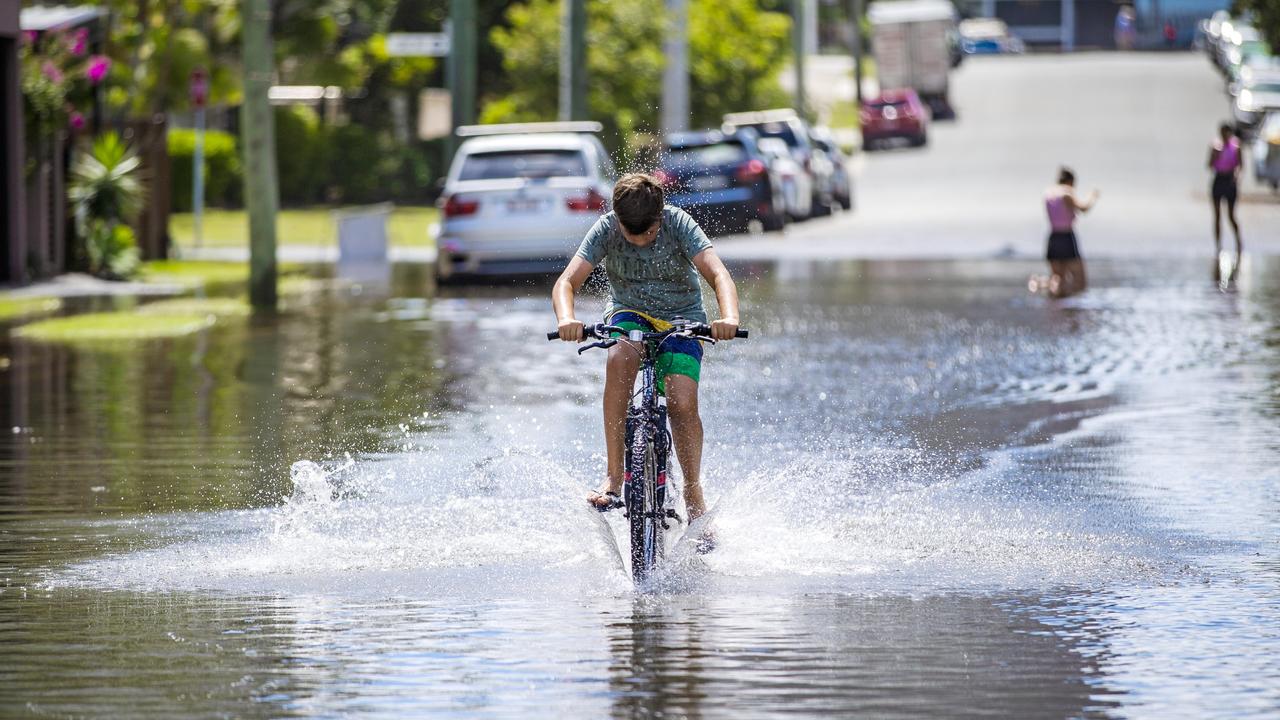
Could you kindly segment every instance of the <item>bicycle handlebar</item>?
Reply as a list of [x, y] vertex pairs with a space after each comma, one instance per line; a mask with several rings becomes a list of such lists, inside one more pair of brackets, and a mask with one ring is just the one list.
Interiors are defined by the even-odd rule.
[[[711, 326], [701, 323], [689, 323], [682, 325], [678, 325], [669, 330], [655, 333], [646, 333], [646, 336], [667, 336], [680, 333], [687, 333], [692, 336], [711, 338]], [[614, 332], [626, 335], [626, 329], [601, 323], [594, 325], [584, 325], [584, 339], [611, 339], [609, 333]], [[743, 328], [738, 328], [735, 334], [735, 338], [748, 339], [749, 331]], [[553, 331], [546, 334], [547, 341], [559, 340], [559, 331]]]

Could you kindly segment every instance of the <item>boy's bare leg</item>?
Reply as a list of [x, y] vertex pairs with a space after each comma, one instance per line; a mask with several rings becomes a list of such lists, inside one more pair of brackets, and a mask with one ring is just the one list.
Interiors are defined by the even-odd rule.
[[604, 505], [609, 501], [602, 496], [607, 492], [620, 493], [623, 484], [626, 416], [640, 362], [640, 352], [626, 340], [622, 340], [610, 350], [606, 366], [606, 375], [603, 399], [604, 430], [607, 460], [607, 481], [601, 489], [587, 499], [594, 505]]
[[703, 430], [698, 407], [698, 382], [684, 375], [668, 375], [665, 380], [666, 395], [676, 450], [683, 476], [685, 498], [690, 521], [704, 514], [706, 509], [700, 481], [700, 469], [703, 445]]

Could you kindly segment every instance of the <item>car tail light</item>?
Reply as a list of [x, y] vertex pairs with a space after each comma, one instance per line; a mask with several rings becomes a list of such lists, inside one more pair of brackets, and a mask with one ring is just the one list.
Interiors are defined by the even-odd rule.
[[446, 201], [443, 211], [446, 218], [472, 215], [478, 211], [479, 204], [478, 200], [470, 199], [461, 199], [457, 196], [450, 196]]
[[738, 168], [736, 176], [739, 181], [746, 182], [750, 182], [756, 180], [765, 175], [766, 167], [764, 163], [758, 159], [751, 159]]
[[570, 211], [583, 212], [599, 212], [605, 209], [606, 202], [605, 197], [593, 188], [587, 191], [586, 196], [571, 197], [567, 199], [566, 204]]

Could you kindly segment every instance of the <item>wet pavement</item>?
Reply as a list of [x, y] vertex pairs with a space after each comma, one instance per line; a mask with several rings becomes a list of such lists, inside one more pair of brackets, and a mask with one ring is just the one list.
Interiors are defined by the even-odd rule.
[[[701, 391], [708, 436], [705, 480], [720, 546], [703, 559], [680, 543], [653, 585], [634, 588], [620, 558], [620, 521], [587, 510], [582, 495], [602, 474], [598, 400], [604, 360], [541, 338], [552, 324], [546, 285], [434, 290], [427, 265], [397, 266], [391, 288], [334, 285], [295, 300], [276, 317], [224, 321], [197, 337], [116, 348], [72, 348], [4, 340], [0, 445], [0, 715], [172, 717], [766, 717], [770, 716], [1271, 717], [1280, 701], [1280, 259], [1247, 255], [1237, 284], [1222, 291], [1200, 260], [1094, 261], [1087, 294], [1056, 303], [1025, 292], [1038, 261], [768, 262], [734, 265], [752, 338], [710, 350]], [[601, 311], [601, 297], [582, 300], [584, 318]]]

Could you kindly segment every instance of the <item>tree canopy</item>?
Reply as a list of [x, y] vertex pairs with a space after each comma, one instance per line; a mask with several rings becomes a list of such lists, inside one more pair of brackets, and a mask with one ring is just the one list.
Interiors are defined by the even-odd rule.
[[[752, 0], [691, 0], [689, 14], [691, 110], [693, 126], [718, 126], [722, 113], [784, 105], [788, 98], [777, 83], [777, 71], [785, 62], [789, 48], [790, 17], [760, 10]], [[658, 127], [664, 62], [665, 13], [663, 0], [615, 0], [587, 3], [588, 113], [606, 126], [606, 137], [615, 147], [630, 142], [639, 133], [651, 133]], [[506, 14], [507, 25], [494, 28], [489, 37], [502, 56], [502, 66], [510, 91], [489, 96], [481, 113], [482, 122], [539, 121], [556, 119], [558, 102], [560, 30], [560, 0], [531, 0], [510, 6]]]

